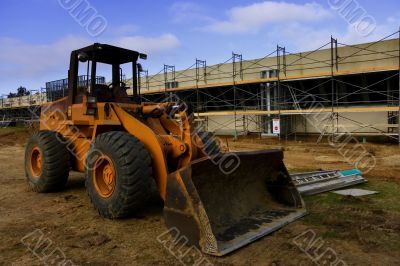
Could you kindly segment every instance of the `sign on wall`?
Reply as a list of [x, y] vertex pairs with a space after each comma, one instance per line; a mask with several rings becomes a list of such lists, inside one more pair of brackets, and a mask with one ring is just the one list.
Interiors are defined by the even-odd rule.
[[272, 119], [273, 133], [274, 134], [280, 134], [280, 119]]

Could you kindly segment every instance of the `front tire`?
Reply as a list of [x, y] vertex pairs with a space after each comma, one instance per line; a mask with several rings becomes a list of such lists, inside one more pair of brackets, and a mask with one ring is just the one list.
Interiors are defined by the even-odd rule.
[[142, 143], [135, 137], [124, 132], [112, 131], [98, 135], [92, 144], [87, 157], [86, 169], [86, 186], [88, 194], [95, 208], [103, 218], [118, 218], [130, 216], [143, 207], [149, 197], [152, 174], [152, 168], [150, 155]]
[[65, 140], [63, 138], [59, 133], [51, 131], [40, 131], [33, 134], [26, 145], [25, 154], [25, 174], [28, 182], [33, 190], [41, 193], [58, 191], [64, 188], [69, 176], [70, 164], [69, 153], [67, 149]]

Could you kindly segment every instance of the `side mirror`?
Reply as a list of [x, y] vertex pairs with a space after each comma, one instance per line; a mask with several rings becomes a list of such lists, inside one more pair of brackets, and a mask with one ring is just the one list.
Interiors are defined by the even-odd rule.
[[81, 62], [87, 62], [88, 60], [88, 55], [86, 53], [82, 52], [81, 51], [78, 55], [78, 60]]

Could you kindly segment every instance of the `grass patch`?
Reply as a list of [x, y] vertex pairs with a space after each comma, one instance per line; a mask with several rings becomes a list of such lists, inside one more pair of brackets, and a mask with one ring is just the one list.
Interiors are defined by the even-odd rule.
[[343, 241], [354, 241], [360, 245], [364, 251], [375, 250], [384, 250], [388, 248], [394, 251], [400, 251], [400, 227], [399, 223], [400, 217], [400, 186], [399, 184], [385, 181], [373, 180], [371, 182], [356, 187], [359, 188], [378, 191], [378, 194], [359, 197], [354, 197], [344, 196], [328, 192], [316, 195], [304, 197], [309, 214], [303, 220], [306, 224], [313, 228], [317, 228], [323, 239], [339, 239]]
[[0, 128], [0, 136], [4, 135], [8, 135], [8, 134], [17, 132], [21, 132], [26, 130], [26, 127], [6, 127], [4, 128]]
[[365, 184], [357, 186], [357, 188], [376, 191], [379, 193], [360, 197], [352, 197], [344, 196], [329, 192], [310, 196], [305, 196], [304, 199], [309, 209], [320, 208], [327, 208], [331, 207], [344, 208], [349, 207], [349, 208], [372, 209], [380, 209], [386, 211], [400, 212], [400, 192], [400, 186], [398, 183], [375, 180]]
[[362, 186], [361, 188], [377, 191], [380, 193], [372, 195], [372, 206], [384, 210], [391, 211], [400, 212], [400, 184], [394, 182], [380, 181], [376, 181], [374, 180]]
[[333, 230], [328, 230], [330, 231], [327, 231], [322, 234], [322, 238], [325, 239], [331, 239], [338, 238], [340, 237], [337, 232]]

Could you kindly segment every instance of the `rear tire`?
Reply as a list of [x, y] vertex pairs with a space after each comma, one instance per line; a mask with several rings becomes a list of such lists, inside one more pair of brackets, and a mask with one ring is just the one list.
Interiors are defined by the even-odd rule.
[[130, 216], [143, 207], [147, 200], [150, 194], [150, 188], [152, 180], [152, 167], [150, 155], [142, 143], [135, 137], [126, 133], [117, 131], [112, 131], [98, 135], [92, 144], [87, 157], [86, 169], [86, 186], [88, 194], [95, 208], [103, 218], [118, 218]]
[[27, 180], [34, 191], [43, 193], [57, 191], [63, 189], [68, 179], [70, 167], [69, 153], [66, 146], [65, 141], [59, 133], [51, 131], [40, 131], [33, 134], [26, 145], [25, 154], [25, 173]]
[[220, 148], [220, 147], [216, 141], [215, 140], [214, 135], [210, 132], [200, 131], [202, 132], [198, 132], [198, 135], [202, 142], [204, 146], [204, 152], [209, 156], [217, 155], [221, 153]]

